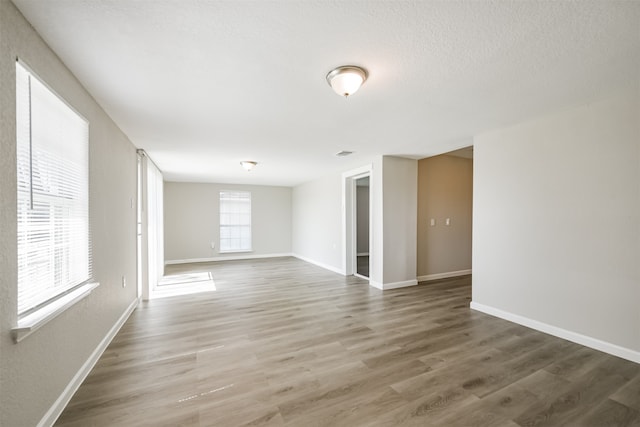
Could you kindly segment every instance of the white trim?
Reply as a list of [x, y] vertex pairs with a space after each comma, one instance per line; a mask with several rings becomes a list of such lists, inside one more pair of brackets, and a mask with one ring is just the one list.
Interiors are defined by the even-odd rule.
[[[369, 176], [370, 178], [370, 194], [372, 188], [373, 162], [357, 168], [342, 173], [342, 193], [341, 197], [342, 201], [342, 264], [340, 274], [347, 275], [353, 274], [356, 270], [354, 253], [356, 252], [356, 231], [354, 227], [355, 221], [354, 215], [355, 213], [354, 205], [355, 199], [355, 180], [359, 178]], [[369, 247], [371, 253], [372, 235], [372, 199], [370, 195], [369, 199], [370, 206], [369, 211], [370, 220], [369, 223]]]
[[363, 166], [347, 171], [342, 173], [342, 176], [343, 180], [347, 178], [352, 178], [356, 179], [359, 178], [364, 177], [372, 171], [373, 167], [372, 163], [370, 163]]
[[84, 298], [90, 294], [92, 290], [98, 287], [99, 283], [95, 282], [85, 284], [56, 300], [46, 305], [34, 312], [18, 320], [17, 326], [11, 329], [14, 342], [18, 343], [33, 333]]
[[432, 274], [420, 276], [416, 277], [419, 282], [455, 277], [468, 275], [472, 274], [471, 268], [466, 270], [462, 270], [449, 272]]
[[384, 290], [383, 284], [372, 280], [369, 280], [369, 285], [372, 287], [382, 290]]
[[89, 120], [82, 114], [54, 89], [42, 79], [38, 73], [34, 72], [32, 68], [20, 58], [16, 58], [17, 62], [29, 73], [34, 77], [48, 90], [53, 94], [85, 122], [88, 124], [90, 124]]
[[219, 261], [236, 260], [256, 259], [267, 258], [287, 257], [296, 256], [290, 253], [275, 253], [273, 254], [243, 255], [233, 256], [222, 256], [206, 258], [183, 259], [173, 260], [166, 260], [165, 265], [181, 264], [188, 263], [213, 262]]
[[471, 309], [516, 323], [548, 334], [570, 341], [601, 351], [632, 361], [636, 363], [640, 363], [640, 352], [591, 337], [574, 332], [538, 321], [499, 309], [472, 301], [470, 304]]
[[140, 299], [136, 298], [132, 302], [85, 362], [62, 392], [37, 425], [39, 427], [52, 426], [61, 414], [75, 393], [91, 371], [103, 353], [139, 303]]
[[397, 282], [385, 283], [381, 283], [370, 280], [370, 286], [383, 290], [387, 290], [401, 288], [414, 286], [418, 285], [418, 281], [414, 279], [415, 280], [410, 280]]
[[292, 254], [292, 256], [301, 260], [315, 265], [333, 272], [337, 273], [341, 275], [345, 275], [343, 270], [339, 268], [334, 267], [324, 263], [313, 260], [297, 254]]

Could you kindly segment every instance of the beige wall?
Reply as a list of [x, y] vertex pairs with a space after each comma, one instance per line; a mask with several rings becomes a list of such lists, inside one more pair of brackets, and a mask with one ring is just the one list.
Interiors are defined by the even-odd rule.
[[[418, 221], [417, 274], [421, 280], [429, 279], [429, 276], [463, 271], [471, 269], [472, 257], [472, 204], [473, 182], [473, 159], [444, 155], [440, 155], [418, 161]], [[450, 226], [445, 225], [446, 218], [450, 218]], [[430, 225], [431, 218], [435, 220], [435, 226]]]
[[[34, 426], [38, 424], [126, 310], [136, 299], [136, 158], [135, 149], [124, 135], [32, 28], [10, 1], [0, 0], [0, 272], [0, 425], [10, 427]], [[90, 122], [90, 213], [94, 278], [101, 284], [90, 295], [16, 345], [12, 342], [10, 330], [17, 322], [16, 183], [15, 58], [20, 58], [52, 88]], [[123, 275], [129, 284], [125, 289], [120, 285]]]
[[[164, 193], [164, 216], [165, 258], [166, 262], [173, 262], [189, 260], [204, 260], [236, 256], [259, 256], [291, 254], [291, 188], [285, 187], [207, 183], [195, 183], [165, 182]], [[250, 191], [252, 208], [252, 253], [227, 254], [219, 254], [219, 192], [222, 190]], [[215, 248], [211, 248], [211, 242], [215, 242]]]

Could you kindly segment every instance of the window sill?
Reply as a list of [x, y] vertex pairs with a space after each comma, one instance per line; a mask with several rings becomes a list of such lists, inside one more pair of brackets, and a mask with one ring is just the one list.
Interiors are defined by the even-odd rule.
[[226, 254], [243, 253], [250, 253], [254, 251], [251, 249], [247, 249], [249, 250], [231, 250], [219, 251], [220, 254]]
[[23, 318], [18, 320], [17, 326], [12, 329], [12, 334], [14, 342], [18, 343], [66, 310], [90, 294], [92, 290], [98, 287], [100, 283], [88, 283], [83, 285], [71, 292]]

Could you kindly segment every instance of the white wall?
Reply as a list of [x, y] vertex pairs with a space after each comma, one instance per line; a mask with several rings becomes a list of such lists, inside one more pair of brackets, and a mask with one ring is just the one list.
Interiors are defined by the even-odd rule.
[[295, 256], [337, 272], [343, 272], [342, 249], [342, 179], [340, 174], [335, 174], [294, 187], [292, 194], [292, 230], [293, 234], [292, 251]]
[[[219, 259], [233, 257], [279, 256], [291, 254], [292, 219], [291, 188], [285, 187], [199, 183], [165, 182], [164, 192], [165, 258], [167, 262]], [[227, 254], [219, 254], [219, 192], [222, 190], [250, 191], [252, 208], [252, 253]], [[215, 242], [215, 249], [211, 248], [211, 242]]]
[[[370, 284], [381, 289], [388, 289], [416, 284], [416, 255], [417, 187], [417, 161], [390, 156], [379, 156], [371, 161], [369, 196], [371, 200], [371, 240], [370, 253], [371, 261]], [[344, 275], [345, 270], [344, 233], [342, 220], [344, 207], [343, 200], [343, 174], [336, 174], [298, 186], [293, 189], [293, 253], [300, 258], [340, 273]], [[345, 175], [356, 174], [358, 169], [345, 171]]]
[[640, 362], [640, 100], [637, 92], [611, 98], [476, 137], [474, 141], [473, 307], [535, 327]]
[[370, 186], [370, 206], [371, 210], [370, 221], [371, 221], [370, 228], [371, 232], [370, 241], [370, 284], [380, 288], [384, 280], [384, 228], [383, 213], [384, 209], [383, 190], [383, 156], [378, 156], [373, 160], [371, 165]]
[[[130, 142], [8, 0], [0, 0], [0, 201], [0, 337], [0, 426], [35, 426], [40, 422], [79, 372], [88, 373], [86, 362], [136, 300], [136, 152]], [[93, 276], [101, 285], [84, 299], [17, 344], [12, 342], [10, 330], [17, 322], [17, 300], [16, 169], [15, 60], [18, 56], [52, 88], [89, 121], [90, 165], [90, 218], [92, 242]], [[123, 275], [129, 285], [125, 289], [120, 284]]]
[[383, 289], [416, 284], [417, 236], [417, 161], [409, 159], [390, 156], [384, 156], [382, 160], [383, 191], [382, 195], [383, 203]]

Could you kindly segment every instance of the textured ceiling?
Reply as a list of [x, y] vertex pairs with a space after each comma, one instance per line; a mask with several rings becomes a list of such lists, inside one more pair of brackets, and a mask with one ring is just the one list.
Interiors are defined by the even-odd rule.
[[[375, 155], [386, 154], [421, 158], [469, 145], [474, 134], [603, 97], [617, 90], [636, 90], [640, 73], [640, 1], [347, 1], [65, 0], [13, 0], [18, 8], [138, 148], [145, 148], [169, 180], [284, 185], [295, 185], [326, 174], [359, 166]], [[334, 67], [349, 64], [366, 67], [370, 77], [358, 93], [347, 99], [340, 98], [327, 85], [324, 75]], [[260, 164], [249, 173], [238, 164], [242, 160], [255, 160]], [[347, 158], [333, 156], [342, 149], [356, 152]]]

